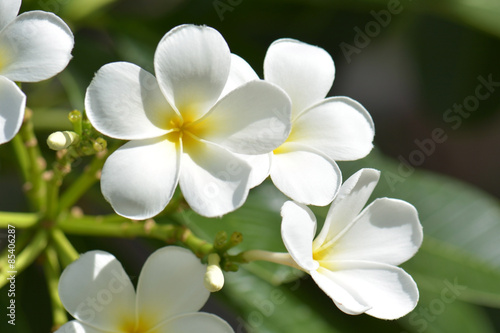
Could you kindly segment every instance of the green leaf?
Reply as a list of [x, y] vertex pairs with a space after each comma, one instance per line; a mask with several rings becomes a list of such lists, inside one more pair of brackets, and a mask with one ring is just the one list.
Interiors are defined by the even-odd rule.
[[458, 248], [427, 236], [427, 237], [416, 256], [402, 266], [406, 271], [411, 274], [417, 283], [420, 290], [425, 289], [431, 292], [437, 293], [441, 293], [442, 298], [453, 299], [460, 299], [478, 304], [496, 307], [500, 307], [500, 270], [494, 269], [489, 265], [481, 262], [475, 258]]
[[[298, 298], [294, 293], [296, 285], [288, 286], [274, 286], [243, 269], [235, 273], [226, 274], [226, 283], [223, 290], [228, 297], [227, 301], [231, 303], [231, 307], [237, 309], [240, 316], [236, 319], [239, 323], [238, 332], [243, 325], [251, 333], [273, 333], [277, 332], [300, 333], [306, 332], [325, 333], [341, 332], [333, 328], [315, 309], [314, 306]], [[334, 306], [332, 302], [332, 311]]]
[[[470, 332], [481, 333], [494, 333], [495, 331], [489, 320], [484, 310], [476, 306], [465, 303], [451, 298], [446, 291], [444, 296], [439, 293], [426, 292], [420, 294], [420, 300], [418, 306], [413, 312], [398, 321], [410, 332], [414, 332], [419, 333], [423, 332], [432, 333], [446, 333], [450, 332], [459, 333], [463, 332], [466, 333]], [[449, 290], [447, 285], [442, 284], [442, 291]]]

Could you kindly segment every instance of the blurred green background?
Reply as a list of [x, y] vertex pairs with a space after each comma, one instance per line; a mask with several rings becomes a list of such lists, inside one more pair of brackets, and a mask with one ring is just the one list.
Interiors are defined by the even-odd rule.
[[[407, 200], [418, 208], [426, 236], [422, 250], [403, 267], [414, 277], [420, 288], [421, 300], [416, 310], [401, 320], [390, 322], [377, 320], [365, 315], [352, 317], [342, 313], [306, 276], [294, 281], [297, 272], [272, 265], [252, 264], [234, 274], [227, 274], [227, 284], [222, 292], [213, 296], [206, 310], [218, 313], [233, 324], [237, 332], [434, 332], [496, 332], [500, 331], [500, 105], [500, 2], [496, 0], [389, 0], [312, 0], [24, 0], [21, 11], [36, 10], [52, 11], [64, 19], [75, 33], [74, 57], [67, 69], [54, 79], [34, 84], [23, 84], [29, 106], [34, 109], [40, 143], [53, 131], [70, 128], [66, 113], [73, 109], [82, 110], [84, 93], [94, 74], [102, 65], [115, 61], [133, 62], [154, 73], [153, 56], [157, 44], [164, 34], [176, 25], [190, 23], [212, 26], [224, 36], [232, 51], [247, 60], [262, 78], [262, 62], [269, 44], [279, 38], [293, 38], [322, 47], [332, 55], [336, 65], [336, 79], [329, 96], [344, 95], [360, 101], [372, 115], [376, 126], [375, 149], [365, 160], [341, 163], [344, 179], [362, 167], [374, 167], [382, 170], [382, 177], [373, 197], [393, 197]], [[219, 220], [211, 221], [187, 214], [178, 218], [210, 241], [218, 230], [241, 231], [246, 239], [239, 249], [257, 248], [284, 251], [279, 232], [279, 208], [284, 199], [272, 186], [265, 184], [253, 191], [245, 207]], [[23, 306], [18, 311], [16, 329], [0, 320], [1, 332], [48, 332], [50, 328], [49, 302], [41, 269], [34, 265], [18, 277], [18, 299]], [[120, 259], [135, 282], [146, 257], [159, 242], [71, 237], [80, 252], [97, 248], [110, 251]], [[0, 210], [23, 211], [26, 205], [11, 148], [4, 144], [0, 149]], [[112, 212], [96, 187], [79, 204], [87, 214]], [[4, 309], [8, 301], [5, 288], [0, 291], [0, 305]], [[315, 210], [320, 221], [326, 214], [326, 209]], [[54, 154], [47, 151], [49, 163]]]

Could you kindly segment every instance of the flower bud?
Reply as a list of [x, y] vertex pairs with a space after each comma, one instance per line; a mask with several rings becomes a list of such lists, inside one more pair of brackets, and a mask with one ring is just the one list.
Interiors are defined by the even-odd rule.
[[222, 289], [224, 282], [224, 276], [222, 271], [219, 265], [220, 259], [219, 254], [213, 253], [208, 256], [208, 265], [207, 270], [204, 277], [204, 284], [205, 288], [211, 292], [216, 292]]
[[75, 132], [69, 131], [60, 131], [52, 133], [47, 140], [47, 144], [51, 149], [56, 150], [61, 150], [66, 148], [79, 140], [79, 136]]

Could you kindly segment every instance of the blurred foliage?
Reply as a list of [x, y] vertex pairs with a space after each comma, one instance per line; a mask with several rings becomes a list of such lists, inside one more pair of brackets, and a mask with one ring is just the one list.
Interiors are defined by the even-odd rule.
[[[331, 53], [337, 66], [337, 80], [332, 91], [336, 94], [346, 94], [361, 101], [372, 114], [377, 128], [376, 146], [397, 156], [404, 148], [415, 149], [412, 135], [400, 130], [398, 121], [412, 119], [394, 108], [381, 112], [378, 102], [389, 95], [369, 94], [385, 86], [390, 73], [377, 71], [379, 64], [373, 63], [370, 71], [357, 75], [354, 68], [387, 42], [396, 43], [410, 51], [404, 59], [392, 57], [382, 59], [384, 70], [401, 60], [416, 72], [412, 110], [435, 128], [442, 127], [450, 137], [465, 136], [472, 128], [498, 122], [500, 94], [496, 93], [480, 104], [480, 110], [463, 119], [463, 126], [454, 130], [442, 117], [445, 111], [475, 92], [478, 75], [500, 81], [498, 58], [500, 51], [500, 3], [496, 0], [393, 0], [312, 0], [142, 0], [24, 0], [21, 11], [46, 10], [61, 16], [71, 27], [75, 35], [74, 57], [67, 69], [53, 80], [22, 86], [28, 97], [28, 105], [34, 109], [39, 138], [46, 156], [52, 156], [43, 143], [48, 132], [70, 128], [66, 115], [72, 109], [82, 109], [85, 90], [94, 74], [102, 65], [114, 61], [131, 61], [152, 72], [154, 51], [160, 38], [174, 26], [185, 23], [206, 24], [220, 31], [233, 51], [247, 60], [262, 77], [262, 60], [268, 45], [277, 38], [290, 37], [321, 46]], [[498, 199], [455, 179], [409, 167], [386, 157], [377, 150], [364, 160], [340, 164], [345, 178], [363, 166], [382, 170], [382, 178], [372, 197], [392, 197], [405, 200], [417, 206], [426, 236], [421, 252], [403, 266], [417, 281], [421, 294], [420, 303], [413, 313], [397, 321], [380, 321], [367, 316], [348, 316], [339, 311], [309, 278], [292, 269], [268, 263], [253, 263], [227, 276], [227, 285], [217, 298], [235, 313], [234, 325], [240, 333], [244, 324], [249, 332], [352, 332], [500, 332], [499, 310], [500, 304], [500, 210]], [[255, 248], [276, 251], [285, 251], [281, 240], [279, 208], [286, 199], [268, 182], [252, 191], [247, 203], [239, 210], [220, 219], [210, 220], [189, 213], [177, 217], [209, 242], [219, 230], [243, 232], [244, 240], [235, 250]], [[40, 267], [35, 265], [18, 277], [19, 303], [17, 332], [47, 332], [50, 326], [48, 298]], [[160, 246], [159, 242], [121, 242], [74, 237], [76, 248], [82, 252], [96, 247], [117, 253], [130, 261], [124, 263], [130, 274], [137, 276], [147, 250]], [[0, 147], [0, 209], [18, 211], [25, 210], [19, 177], [9, 144]], [[348, 60], [340, 45], [344, 42], [355, 46], [356, 28], [362, 29], [390, 6], [399, 6], [401, 12], [391, 16], [391, 22]], [[96, 187], [79, 203], [86, 212], [111, 212]], [[498, 164], [486, 177], [491, 184], [500, 184]], [[497, 143], [482, 148], [492, 159], [500, 155]], [[342, 79], [356, 74], [355, 89], [346, 87]], [[316, 208], [319, 223], [325, 218], [327, 208]], [[389, 97], [406, 96], [402, 88], [396, 87]], [[1, 320], [0, 331], [12, 332], [12, 327]], [[0, 306], [7, 306], [6, 292], [1, 290]], [[445, 165], [442, 170], [453, 170], [454, 165]], [[481, 165], [473, 163], [482, 177]], [[127, 254], [136, 249], [142, 254]], [[429, 133], [419, 132], [421, 138]]]

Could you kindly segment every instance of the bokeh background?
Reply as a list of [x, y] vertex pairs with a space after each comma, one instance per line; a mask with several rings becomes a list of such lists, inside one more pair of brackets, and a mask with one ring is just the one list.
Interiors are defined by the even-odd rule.
[[[206, 310], [218, 313], [233, 324], [237, 332], [388, 332], [500, 332], [500, 106], [500, 3], [496, 0], [312, 0], [24, 0], [21, 11], [42, 10], [55, 12], [69, 24], [75, 35], [73, 59], [67, 69], [53, 80], [22, 85], [34, 114], [40, 143], [53, 131], [70, 128], [66, 113], [73, 109], [83, 110], [84, 93], [94, 74], [102, 65], [115, 61], [132, 61], [154, 74], [153, 58], [156, 45], [165, 33], [179, 24], [190, 23], [212, 26], [224, 36], [232, 51], [247, 60], [261, 77], [263, 60], [268, 46], [278, 38], [293, 38], [322, 47], [332, 55], [336, 65], [336, 79], [329, 96], [345, 95], [360, 101], [372, 115], [376, 126], [375, 149], [365, 160], [340, 164], [345, 178], [363, 166], [382, 169], [382, 177], [374, 197], [386, 196], [404, 199], [418, 206], [427, 240], [421, 252], [404, 266], [415, 278], [421, 290], [421, 301], [415, 312], [398, 321], [384, 322], [364, 315], [354, 317], [343, 314], [306, 276], [294, 281], [295, 273], [270, 265], [254, 265], [228, 277], [228, 283], [223, 292], [213, 296]], [[194, 216], [182, 216], [185, 222], [209, 241], [219, 229], [242, 231], [246, 238], [240, 249], [258, 247], [269, 250], [283, 250], [279, 233], [279, 205], [284, 199], [267, 183], [255, 190], [245, 208], [221, 220], [207, 221]], [[47, 332], [50, 328], [49, 302], [41, 270], [34, 264], [18, 278], [19, 299], [22, 305], [18, 313], [17, 332]], [[136, 278], [147, 255], [162, 243], [140, 240], [99, 239], [73, 236], [72, 240], [79, 251], [98, 248], [111, 251], [121, 260], [132, 278]], [[10, 146], [0, 146], [0, 210], [26, 211], [21, 184]], [[112, 212], [96, 187], [79, 204], [88, 215]], [[0, 306], [7, 303], [5, 288], [0, 291]], [[1, 331], [16, 332], [1, 319]], [[319, 208], [316, 212], [320, 221], [327, 211]], [[45, 151], [49, 163], [54, 154]], [[451, 291], [455, 298], [442, 298]]]

